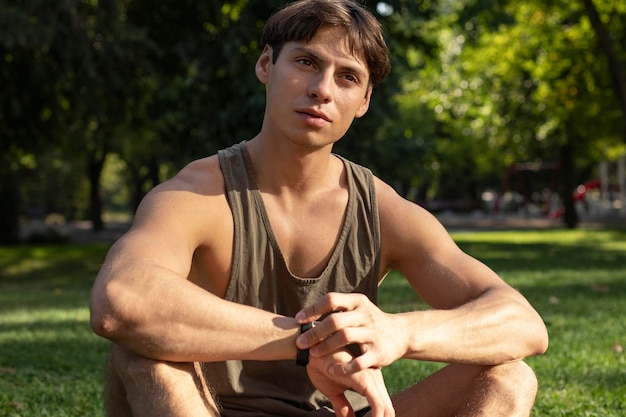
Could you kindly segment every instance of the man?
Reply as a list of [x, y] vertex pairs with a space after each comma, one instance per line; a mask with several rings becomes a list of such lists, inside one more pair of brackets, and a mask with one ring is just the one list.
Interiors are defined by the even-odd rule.
[[[406, 416], [465, 415], [518, 416], [530, 414], [537, 388], [534, 374], [521, 359], [547, 350], [547, 336], [543, 322], [526, 300], [483, 264], [460, 251], [443, 228], [428, 212], [405, 200], [367, 170], [331, 153], [333, 144], [343, 136], [354, 119], [366, 114], [374, 87], [390, 72], [388, 54], [379, 23], [361, 5], [349, 0], [303, 0], [288, 5], [269, 19], [262, 38], [264, 47], [254, 71], [266, 88], [267, 101], [262, 128], [257, 137], [186, 166], [177, 176], [152, 190], [140, 205], [132, 228], [112, 247], [94, 285], [91, 298], [92, 326], [96, 333], [113, 341], [107, 364], [104, 401], [109, 416], [345, 416]], [[433, 310], [390, 315], [376, 307], [376, 287], [390, 269], [398, 269]], [[445, 362], [451, 365], [390, 398], [380, 369], [401, 358]]]

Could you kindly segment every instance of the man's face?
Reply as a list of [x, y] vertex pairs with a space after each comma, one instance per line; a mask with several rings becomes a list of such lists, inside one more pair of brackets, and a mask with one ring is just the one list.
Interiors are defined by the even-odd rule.
[[256, 70], [259, 80], [266, 85], [267, 103], [264, 126], [273, 136], [280, 135], [303, 146], [312, 147], [321, 147], [335, 142], [343, 136], [355, 118], [363, 116], [368, 109], [371, 92], [369, 85], [369, 69], [362, 59], [351, 54], [347, 44], [344, 30], [337, 28], [322, 28], [310, 42], [289, 42], [284, 45], [276, 62], [272, 64], [272, 49], [267, 45], [257, 63]]

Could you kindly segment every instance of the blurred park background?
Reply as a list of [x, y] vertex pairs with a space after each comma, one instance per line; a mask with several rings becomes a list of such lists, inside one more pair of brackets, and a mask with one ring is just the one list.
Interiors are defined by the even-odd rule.
[[[624, 217], [626, 169], [626, 2], [614, 0], [523, 0], [494, 2], [483, 0], [367, 0], [367, 4], [385, 26], [392, 55], [393, 73], [375, 92], [371, 109], [336, 146], [336, 152], [367, 166], [407, 197], [438, 213], [550, 218], [573, 229], [588, 217]], [[130, 215], [149, 188], [168, 178], [188, 162], [256, 134], [264, 112], [264, 91], [254, 74], [254, 65], [262, 46], [258, 42], [265, 19], [285, 0], [165, 0], [157, 2], [141, 0], [7, 0], [0, 2], [0, 242], [8, 244], [30, 237], [20, 228], [25, 220], [53, 224], [84, 220], [96, 231], [105, 228], [108, 220]], [[47, 238], [40, 229], [32, 239]]]

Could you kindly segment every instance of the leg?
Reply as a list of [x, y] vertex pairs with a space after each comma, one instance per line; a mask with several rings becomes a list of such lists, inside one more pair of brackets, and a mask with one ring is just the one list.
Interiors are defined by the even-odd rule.
[[522, 361], [498, 366], [477, 366], [453, 364], [437, 372], [410, 388], [392, 397], [397, 417], [412, 416], [483, 416], [528, 417], [534, 404], [537, 388], [537, 382], [534, 372]]
[[218, 408], [200, 369], [200, 365], [196, 363], [172, 363], [147, 359], [127, 351], [117, 345], [113, 344], [109, 353], [106, 366], [104, 398], [107, 415], [113, 417], [151, 416], [220, 417]]

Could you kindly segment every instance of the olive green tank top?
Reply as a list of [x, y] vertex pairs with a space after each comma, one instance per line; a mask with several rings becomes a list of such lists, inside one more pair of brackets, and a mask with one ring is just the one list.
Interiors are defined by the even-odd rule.
[[[325, 270], [316, 278], [299, 278], [289, 271], [274, 234], [258, 187], [244, 141], [227, 149], [218, 152], [220, 167], [224, 177], [227, 197], [234, 220], [234, 240], [232, 268], [225, 300], [252, 306], [292, 318], [303, 307], [312, 303], [328, 292], [358, 292], [366, 295], [376, 304], [380, 272], [380, 238], [378, 212], [372, 175], [369, 170], [342, 158], [346, 171], [349, 193], [347, 208], [339, 238]], [[304, 367], [297, 366], [294, 359], [286, 361], [229, 361], [203, 364], [207, 380], [214, 388], [225, 417], [280, 416], [288, 417], [333, 415], [329, 410], [329, 402], [310, 382]], [[367, 405], [364, 398], [349, 390], [347, 394], [356, 411]]]

